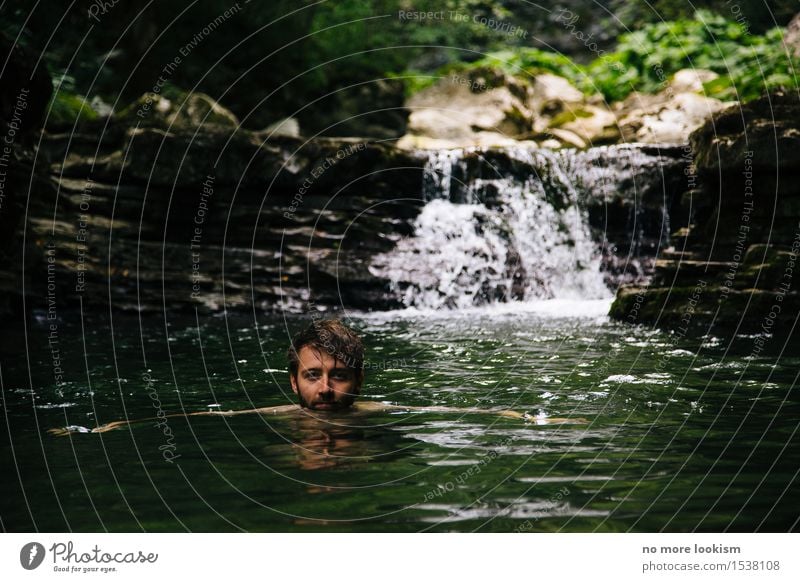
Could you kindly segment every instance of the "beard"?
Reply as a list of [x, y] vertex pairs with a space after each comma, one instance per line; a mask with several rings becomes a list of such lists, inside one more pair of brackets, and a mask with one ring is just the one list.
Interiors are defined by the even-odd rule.
[[303, 396], [299, 389], [297, 393], [298, 398], [298, 402], [301, 407], [315, 410], [317, 406], [323, 404], [329, 406], [328, 410], [341, 410], [350, 407], [353, 403], [358, 393], [358, 392], [343, 397], [337, 400], [333, 394], [330, 398], [326, 399], [317, 400], [310, 404]]

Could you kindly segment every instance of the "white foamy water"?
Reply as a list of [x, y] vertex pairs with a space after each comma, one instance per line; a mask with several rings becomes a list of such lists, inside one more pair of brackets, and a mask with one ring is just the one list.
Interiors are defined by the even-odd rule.
[[[456, 204], [443, 200], [432, 200], [422, 211], [415, 223], [415, 235], [400, 241], [392, 253], [378, 257], [372, 267], [373, 273], [390, 278], [405, 305], [432, 308], [465, 308], [476, 304], [486, 289], [510, 291], [511, 279], [505, 268], [508, 251], [508, 233], [503, 233], [503, 219], [480, 204]], [[400, 282], [411, 282], [405, 286]]]
[[613, 298], [603, 299], [565, 299], [533, 300], [503, 303], [495, 303], [458, 309], [455, 314], [452, 310], [412, 307], [394, 311], [352, 312], [362, 319], [375, 322], [394, 321], [400, 319], [418, 319], [423, 318], [427, 320], [445, 319], [451, 320], [455, 317], [478, 317], [499, 318], [505, 316], [531, 315], [544, 319], [577, 319], [606, 321]]
[[[579, 206], [579, 195], [554, 152], [516, 150], [510, 157], [543, 168], [544, 178], [534, 171], [523, 179], [506, 176], [474, 179], [455, 185], [454, 169], [459, 177], [466, 173], [462, 150], [431, 152], [422, 186], [426, 198], [433, 198], [423, 209], [414, 224], [414, 235], [399, 241], [394, 251], [376, 257], [370, 268], [373, 274], [388, 279], [405, 306], [423, 309], [463, 309], [481, 305], [549, 299], [607, 299], [612, 295], [604, 283], [600, 270], [601, 256], [598, 246], [591, 238], [586, 212]], [[491, 192], [492, 205], [478, 204], [479, 194]], [[453, 203], [454, 196], [471, 203]], [[458, 186], [461, 196], [454, 195]]]
[[423, 180], [422, 193], [426, 200], [430, 200], [442, 197], [449, 198], [452, 189], [453, 173], [454, 166], [459, 165], [463, 165], [463, 156], [465, 150], [458, 149], [452, 150], [439, 150], [430, 152], [424, 171]]

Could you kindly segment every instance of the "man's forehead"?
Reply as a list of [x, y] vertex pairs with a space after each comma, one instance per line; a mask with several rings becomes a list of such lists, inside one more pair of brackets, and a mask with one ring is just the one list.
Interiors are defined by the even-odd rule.
[[337, 368], [348, 369], [344, 362], [321, 349], [308, 346], [304, 346], [298, 353], [300, 367], [307, 368], [321, 367], [323, 366]]

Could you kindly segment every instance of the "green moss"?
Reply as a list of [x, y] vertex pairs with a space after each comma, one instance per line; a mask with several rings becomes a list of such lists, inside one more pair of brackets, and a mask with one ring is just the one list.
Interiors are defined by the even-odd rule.
[[70, 126], [88, 120], [96, 119], [98, 116], [83, 96], [62, 89], [56, 91], [53, 95], [49, 107], [48, 124], [59, 126]]
[[587, 118], [592, 117], [592, 113], [581, 109], [570, 109], [561, 112], [556, 115], [550, 123], [550, 127], [558, 127], [571, 122], [579, 118]]

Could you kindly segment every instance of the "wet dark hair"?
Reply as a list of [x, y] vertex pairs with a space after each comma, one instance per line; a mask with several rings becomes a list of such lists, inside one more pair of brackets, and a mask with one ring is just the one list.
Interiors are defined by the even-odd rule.
[[299, 353], [302, 348], [309, 346], [325, 352], [338, 360], [344, 362], [347, 367], [363, 374], [364, 366], [364, 346], [360, 338], [353, 330], [337, 319], [328, 319], [326, 320], [315, 320], [308, 326], [293, 337], [291, 345], [288, 350], [289, 372], [291, 376], [296, 377], [298, 371]]

